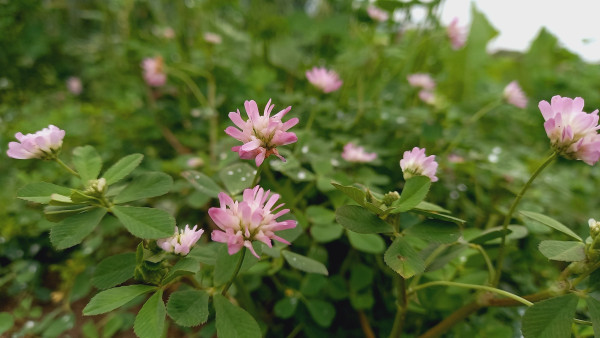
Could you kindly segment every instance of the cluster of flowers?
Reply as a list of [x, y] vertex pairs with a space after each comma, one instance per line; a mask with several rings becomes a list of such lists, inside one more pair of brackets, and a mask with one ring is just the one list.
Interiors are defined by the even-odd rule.
[[435, 102], [435, 98], [434, 91], [436, 84], [432, 77], [428, 74], [422, 73], [415, 73], [417, 74], [412, 74], [407, 77], [408, 83], [413, 87], [421, 89], [418, 94], [419, 98], [425, 103], [433, 105]]

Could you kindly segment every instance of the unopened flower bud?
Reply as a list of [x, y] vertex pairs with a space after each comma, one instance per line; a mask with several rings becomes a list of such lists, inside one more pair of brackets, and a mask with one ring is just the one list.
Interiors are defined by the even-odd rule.
[[86, 193], [93, 195], [103, 195], [106, 191], [107, 187], [106, 180], [105, 178], [101, 178], [99, 179], [94, 179], [89, 181], [86, 189]]
[[588, 222], [590, 229], [590, 234], [593, 239], [600, 234], [600, 222], [599, 222], [594, 219], [590, 218]]
[[392, 203], [400, 198], [400, 194], [396, 191], [392, 191], [385, 194], [384, 197], [382, 201], [385, 205], [390, 206], [392, 205]]

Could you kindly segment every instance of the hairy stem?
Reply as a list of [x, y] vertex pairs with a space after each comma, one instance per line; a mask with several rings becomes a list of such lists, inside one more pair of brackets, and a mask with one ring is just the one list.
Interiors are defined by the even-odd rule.
[[390, 338], [400, 337], [402, 332], [402, 328], [405, 320], [407, 309], [408, 304], [407, 297], [406, 283], [405, 278], [399, 276], [396, 278], [397, 300], [397, 311], [390, 336]]
[[[67, 165], [61, 160], [57, 157], [54, 160], [61, 166], [70, 173], [77, 177], [80, 177], [80, 175], [74, 170]], [[85, 181], [84, 183], [86, 183]]]
[[236, 266], [233, 274], [229, 281], [226, 284], [223, 289], [221, 293], [224, 297], [225, 296], [228, 290], [237, 276], [241, 268], [245, 255], [246, 251], [246, 247], [241, 248], [241, 253], [240, 258]]
[[419, 285], [415, 287], [411, 290], [409, 290], [409, 294], [415, 293], [416, 291], [433, 286], [452, 286], [456, 287], [473, 289], [486, 291], [498, 294], [514, 300], [519, 302], [530, 307], [533, 303], [521, 297], [506, 291], [499, 289], [493, 287], [480, 285], [460, 283], [448, 281], [434, 281]]

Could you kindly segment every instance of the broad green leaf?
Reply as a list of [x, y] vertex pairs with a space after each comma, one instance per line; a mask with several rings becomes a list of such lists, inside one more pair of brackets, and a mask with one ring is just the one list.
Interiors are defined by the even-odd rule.
[[333, 210], [320, 206], [309, 206], [306, 210], [306, 215], [309, 221], [312, 223], [324, 224], [333, 222], [335, 218], [335, 213]]
[[374, 275], [373, 268], [359, 263], [360, 264], [355, 264], [350, 267], [350, 274], [349, 285], [351, 290], [356, 292], [361, 290], [371, 285], [373, 281]]
[[583, 242], [582, 238], [579, 236], [569, 228], [561, 223], [557, 221], [552, 218], [545, 215], [533, 212], [527, 211], [521, 211], [520, 213], [524, 216], [531, 219], [541, 223], [552, 228], [570, 236], [582, 242]]
[[435, 204], [424, 201], [421, 201], [416, 207], [415, 205], [415, 209], [437, 213], [450, 213], [450, 211]]
[[335, 223], [328, 223], [326, 224], [315, 224], [310, 227], [310, 232], [314, 240], [320, 243], [325, 243], [330, 242], [342, 236], [343, 232], [343, 228], [339, 224]]
[[205, 291], [197, 290], [188, 290], [184, 291], [178, 291], [171, 294], [167, 304], [167, 314], [179, 325], [188, 327], [201, 324], [207, 321], [209, 313], [208, 307], [209, 295]]
[[384, 261], [390, 268], [399, 274], [404, 278], [408, 278], [421, 273], [425, 270], [425, 263], [417, 251], [413, 249], [406, 237], [397, 237], [384, 254]]
[[346, 231], [350, 244], [356, 249], [368, 253], [375, 254], [379, 254], [385, 252], [385, 242], [379, 235], [375, 234], [364, 234], [358, 233], [351, 231]]
[[236, 195], [241, 192], [245, 189], [250, 187], [255, 176], [257, 169], [245, 163], [237, 163], [230, 166], [224, 168], [219, 172], [219, 176], [228, 191], [232, 195]]
[[94, 147], [87, 145], [88, 146], [76, 147], [73, 151], [73, 163], [77, 172], [80, 176], [82, 182], [85, 186], [90, 180], [97, 179], [101, 169], [102, 165], [102, 161], [100, 156]]
[[92, 210], [69, 217], [65, 219], [51, 228], [50, 236], [50, 240], [55, 247], [60, 250], [71, 247], [80, 243], [88, 235], [89, 235], [100, 222], [108, 210], [101, 208], [97, 208]]
[[461, 219], [448, 215], [421, 209], [415, 207], [409, 211], [419, 214], [432, 218], [448, 222], [453, 222], [460, 225], [464, 224], [467, 222], [465, 220]]
[[195, 188], [206, 195], [214, 198], [218, 197], [218, 194], [224, 190], [218, 185], [209, 177], [202, 173], [197, 171], [185, 171], [180, 174]]
[[63, 220], [68, 217], [78, 214], [83, 213], [89, 210], [96, 208], [97, 207], [86, 205], [77, 205], [61, 206], [57, 206], [49, 205], [44, 208], [44, 214], [47, 219], [52, 222], [59, 222]]
[[9, 330], [13, 327], [14, 323], [14, 321], [13, 317], [10, 313], [6, 312], [0, 312], [0, 335]]
[[153, 208], [121, 206], [113, 206], [111, 209], [114, 214], [130, 233], [137, 237], [145, 239], [157, 239], [169, 237], [173, 235], [175, 226], [175, 219], [165, 211]]
[[134, 326], [134, 331], [138, 337], [149, 338], [162, 338], [165, 325], [166, 308], [162, 299], [163, 290], [160, 289], [150, 297], [142, 307], [135, 319]]
[[504, 230], [500, 229], [489, 229], [485, 231], [482, 232], [473, 238], [468, 241], [475, 244], [483, 244], [487, 242], [495, 239], [500, 238], [504, 235], [510, 235], [513, 231], [508, 228]]
[[255, 319], [247, 312], [243, 309], [230, 303], [225, 297], [219, 294], [213, 295], [214, 306], [216, 314], [216, 320], [217, 334], [219, 338], [258, 338], [262, 337], [262, 333]]
[[105, 313], [111, 311], [124, 305], [138, 296], [156, 290], [156, 286], [140, 285], [130, 285], [110, 289], [100, 292], [93, 297], [83, 310], [83, 314], [87, 316], [90, 315], [95, 315]]
[[389, 233], [394, 232], [394, 228], [376, 215], [361, 206], [349, 205], [340, 206], [336, 211], [336, 221], [341, 225], [351, 231], [364, 234], [377, 233]]
[[180, 276], [185, 275], [194, 274], [199, 271], [200, 267], [199, 262], [192, 258], [185, 257], [179, 260], [169, 271], [161, 283], [163, 285], [167, 284], [174, 279]]
[[360, 205], [364, 206], [365, 204], [365, 197], [366, 195], [364, 191], [356, 187], [352, 186], [347, 186], [341, 185], [337, 183], [332, 182], [331, 184], [337, 189], [339, 190], [348, 196]]
[[218, 249], [222, 246], [220, 243], [214, 242], [210, 242], [204, 245], [195, 245], [190, 251], [186, 257], [192, 258], [200, 262], [200, 263], [214, 266], [216, 263], [216, 258]]
[[324, 275], [328, 275], [328, 271], [326, 267], [321, 263], [313, 259], [307, 257], [284, 249], [281, 253], [287, 262], [293, 267], [299, 270], [310, 273], [315, 273]]
[[332, 321], [335, 317], [336, 311], [334, 306], [330, 303], [322, 300], [316, 299], [306, 299], [305, 303], [313, 320], [319, 325], [326, 328], [331, 326]]
[[57, 194], [51, 194], [49, 204], [52, 206], [71, 206], [75, 203], [70, 197], [70, 193], [69, 196]]
[[582, 261], [586, 259], [585, 244], [581, 242], [573, 241], [566, 241], [546, 240], [539, 243], [539, 249], [542, 254], [551, 260], [571, 262]]
[[390, 212], [395, 213], [404, 212], [412, 209], [421, 203], [426, 196], [429, 191], [431, 184], [431, 180], [426, 176], [415, 176], [408, 179], [405, 184], [401, 194], [400, 198], [393, 203], [391, 207], [396, 208]]
[[105, 171], [102, 177], [106, 179], [106, 184], [109, 185], [113, 184], [119, 181], [131, 173], [141, 162], [144, 156], [145, 155], [139, 154], [132, 154], [126, 156], [122, 158]]
[[600, 335], [600, 301], [597, 300], [591, 296], [588, 295], [587, 299], [586, 297], [586, 301], [589, 311], [591, 320], [593, 325], [593, 329], [596, 336]]
[[49, 203], [51, 199], [51, 195], [56, 194], [67, 196], [71, 195], [71, 189], [53, 184], [44, 182], [38, 182], [29, 184], [20, 189], [17, 193], [18, 198], [32, 202], [38, 203], [45, 204]]
[[461, 229], [454, 223], [444, 222], [432, 220], [428, 220], [405, 230], [406, 234], [425, 240], [427, 242], [434, 242], [446, 244], [455, 242], [461, 236]]
[[98, 264], [95, 270], [91, 281], [94, 286], [100, 289], [108, 289], [124, 282], [133, 277], [136, 265], [136, 257], [135, 253], [123, 253], [112, 256], [106, 258]]
[[299, 290], [299, 292], [305, 297], [317, 296], [317, 295], [327, 284], [327, 277], [323, 275], [319, 274], [312, 273], [308, 273], [303, 277]]
[[134, 178], [132, 182], [123, 189], [114, 199], [114, 203], [123, 203], [141, 199], [163, 195], [169, 192], [173, 183], [173, 179], [167, 174], [159, 172], [148, 172], [140, 175]]
[[[245, 250], [244, 259], [238, 275], [247, 270], [259, 261], [246, 247], [232, 255], [229, 255], [227, 245], [222, 244], [217, 251], [217, 253], [214, 274], [214, 285], [219, 286], [224, 284], [229, 280], [230, 280], [234, 273], [241, 256], [242, 250]], [[259, 256], [261, 253], [261, 246], [258, 242], [254, 242], [253, 247]]]
[[578, 301], [578, 297], [574, 294], [568, 294], [566, 295], [549, 299], [538, 302], [526, 309], [522, 322], [522, 333], [525, 338], [571, 338], [571, 328], [575, 313]]
[[502, 234], [506, 234], [506, 240], [515, 240], [523, 238], [527, 236], [529, 232], [525, 226], [519, 225], [508, 225], [506, 232], [502, 226], [498, 226], [487, 229], [477, 235], [473, 238], [466, 238], [471, 242], [477, 244], [499, 244], [501, 241]]
[[274, 308], [273, 308], [275, 316], [284, 319], [291, 318], [294, 314], [296, 310], [298, 303], [299, 299], [296, 297], [286, 297], [276, 302]]

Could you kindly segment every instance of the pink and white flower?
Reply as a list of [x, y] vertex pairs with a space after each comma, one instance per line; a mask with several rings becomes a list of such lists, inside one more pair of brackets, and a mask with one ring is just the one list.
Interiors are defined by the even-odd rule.
[[154, 87], [158, 87], [162, 86], [166, 83], [167, 77], [166, 73], [164, 71], [164, 65], [162, 56], [156, 56], [158, 57], [144, 59], [141, 65], [143, 69], [143, 76], [146, 83], [150, 86]]
[[283, 161], [286, 160], [278, 153], [277, 146], [285, 145], [293, 143], [297, 141], [297, 137], [295, 133], [286, 131], [299, 122], [299, 118], [293, 118], [284, 123], [281, 121], [285, 114], [291, 110], [291, 105], [273, 116], [269, 116], [274, 107], [269, 99], [262, 116], [259, 113], [258, 107], [255, 101], [251, 100], [244, 103], [248, 120], [244, 121], [241, 116], [239, 109], [235, 112], [230, 112], [229, 117], [238, 128], [231, 126], [226, 128], [225, 132], [236, 139], [243, 142], [243, 145], [233, 147], [232, 150], [239, 153], [240, 158], [245, 159], [250, 159], [254, 158], [257, 166], [260, 166], [266, 158], [273, 154], [278, 157]]
[[367, 153], [362, 146], [356, 146], [352, 143], [347, 143], [344, 147], [343, 153], [341, 155], [343, 159], [349, 162], [370, 162], [377, 158], [377, 153]]
[[180, 230], [175, 226], [175, 232], [173, 236], [168, 238], [160, 239], [156, 241], [158, 246], [167, 252], [182, 255], [187, 255], [192, 247], [200, 238], [204, 231], [203, 229], [196, 230], [198, 226], [196, 224], [191, 230], [187, 224], [184, 229]]
[[296, 227], [296, 221], [292, 220], [277, 221], [277, 218], [289, 212], [289, 209], [280, 209], [284, 204], [274, 205], [281, 196], [273, 193], [269, 198], [270, 191], [266, 191], [257, 185], [252, 189], [244, 189], [242, 202], [235, 201], [229, 196], [223, 192], [219, 193], [220, 207], [213, 207], [208, 210], [209, 215], [220, 230], [213, 230], [211, 237], [213, 241], [227, 243], [228, 247], [228, 252], [231, 256], [236, 253], [243, 247], [247, 247], [255, 257], [259, 257], [252, 246], [252, 241], [257, 240], [272, 248], [272, 239], [287, 244], [291, 243], [276, 235], [275, 232]]
[[430, 105], [434, 105], [436, 101], [436, 98], [434, 93], [428, 90], [420, 90], [418, 94], [419, 98], [424, 102]]
[[435, 155], [425, 157], [425, 148], [414, 147], [411, 151], [404, 151], [403, 157], [400, 161], [400, 166], [403, 172], [404, 178], [407, 179], [414, 176], [428, 176], [432, 182], [438, 181], [438, 177], [435, 176], [437, 170], [438, 164], [435, 160]]
[[528, 100], [517, 81], [512, 81], [504, 88], [503, 95], [507, 102], [517, 107], [522, 109], [526, 108]]
[[377, 7], [375, 6], [371, 5], [367, 7], [367, 12], [370, 18], [376, 21], [382, 22], [388, 20], [389, 16], [388, 12]]
[[80, 78], [72, 76], [67, 79], [66, 83], [68, 91], [75, 95], [79, 95], [82, 91], [83, 87]]
[[409, 83], [412, 87], [425, 89], [426, 90], [431, 90], [435, 89], [436, 85], [435, 81], [433, 79], [429, 74], [423, 73], [416, 73], [407, 76], [407, 79]]
[[36, 132], [35, 134], [28, 134], [24, 135], [19, 132], [14, 135], [19, 142], [10, 142], [8, 146], [7, 155], [10, 157], [17, 159], [31, 159], [35, 158], [46, 159], [54, 159], [62, 146], [65, 131], [53, 125], [49, 125], [48, 127]]
[[328, 70], [323, 67], [313, 67], [311, 70], [306, 72], [306, 76], [310, 83], [316, 87], [320, 89], [325, 93], [333, 92], [339, 89], [343, 83], [339, 76], [336, 72], [332, 70]]
[[459, 26], [458, 22], [458, 18], [454, 18], [451, 22], [446, 31], [451, 43], [453, 49], [457, 50], [464, 46], [467, 40], [467, 32], [465, 27]]
[[597, 109], [590, 114], [583, 112], [584, 101], [580, 96], [574, 99], [558, 96], [553, 96], [550, 103], [544, 100], [539, 102], [539, 108], [545, 120], [544, 127], [554, 149], [563, 156], [569, 159], [576, 159], [581, 160], [590, 165], [594, 165], [600, 158], [600, 136], [597, 132], [600, 127], [598, 124], [599, 118]]
[[222, 42], [222, 37], [218, 34], [211, 32], [207, 32], [203, 34], [203, 37], [206, 42], [213, 44], [221, 44]]

